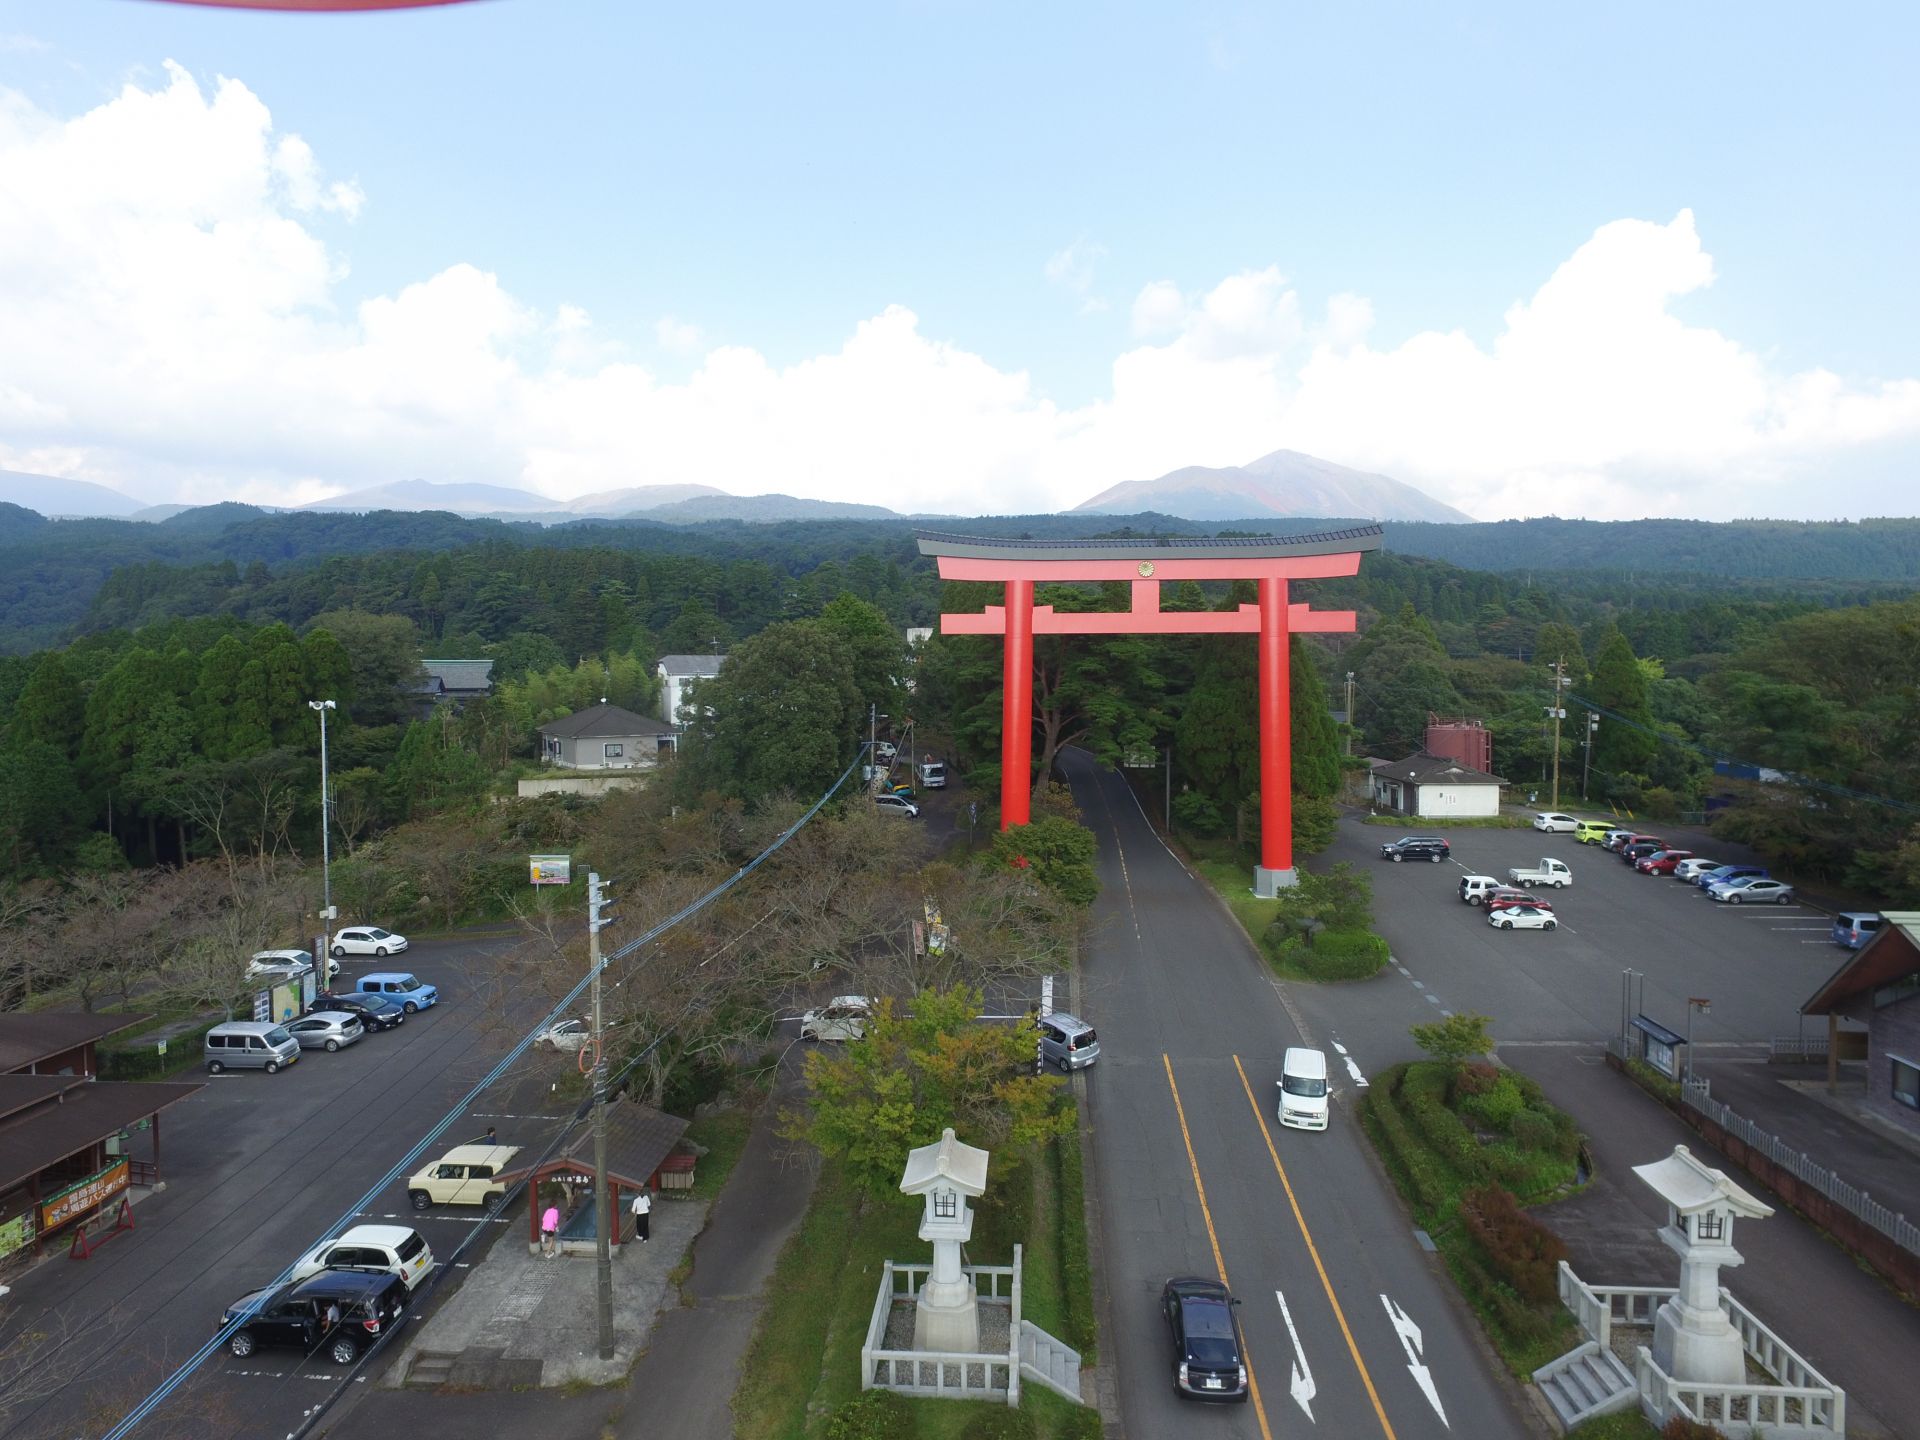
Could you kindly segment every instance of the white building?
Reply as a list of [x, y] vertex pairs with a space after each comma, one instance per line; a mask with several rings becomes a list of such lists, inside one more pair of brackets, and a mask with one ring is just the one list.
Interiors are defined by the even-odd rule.
[[660, 693], [661, 719], [672, 725], [684, 725], [689, 717], [683, 713], [689, 687], [699, 681], [717, 678], [725, 657], [718, 655], [666, 655], [659, 660], [656, 671], [662, 683]]
[[1419, 751], [1403, 760], [1375, 760], [1371, 766], [1370, 804], [1378, 811], [1441, 821], [1464, 818], [1493, 817], [1499, 813], [1501, 787], [1508, 783], [1502, 778], [1469, 768], [1452, 759]]

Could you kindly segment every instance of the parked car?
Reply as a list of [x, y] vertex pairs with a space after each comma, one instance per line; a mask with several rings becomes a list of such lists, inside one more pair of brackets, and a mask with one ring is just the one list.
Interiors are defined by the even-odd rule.
[[1554, 930], [1557, 924], [1556, 918], [1551, 910], [1537, 905], [1513, 905], [1490, 910], [1488, 920], [1490, 925], [1504, 930], [1521, 929]]
[[1787, 904], [1793, 900], [1793, 887], [1788, 883], [1764, 877], [1751, 877], [1743, 881], [1736, 881], [1713, 887], [1709, 892], [1713, 900], [1737, 905], [1745, 903], [1768, 903]]
[[223, 1311], [216, 1328], [223, 1329], [250, 1309], [254, 1311], [230, 1337], [227, 1346], [236, 1357], [246, 1358], [261, 1346], [296, 1348], [310, 1354], [320, 1354], [338, 1365], [350, 1364], [396, 1322], [403, 1310], [407, 1293], [406, 1283], [393, 1274], [352, 1271], [329, 1271], [289, 1284], [250, 1292]]
[[1638, 861], [1667, 848], [1667, 841], [1653, 837], [1638, 837], [1621, 846], [1618, 853], [1622, 861], [1630, 868], [1637, 865]]
[[1095, 1064], [1100, 1055], [1097, 1032], [1083, 1020], [1065, 1012], [1056, 1011], [1038, 1019], [1039, 1051], [1042, 1059], [1056, 1065], [1065, 1073]]
[[871, 1018], [873, 1003], [868, 997], [857, 995], [837, 996], [825, 1006], [809, 1010], [803, 1014], [801, 1022], [801, 1038], [819, 1041], [841, 1041], [858, 1040], [864, 1037], [866, 1021]]
[[1552, 909], [1551, 902], [1536, 897], [1527, 891], [1510, 887], [1503, 887], [1488, 894], [1485, 902], [1489, 913], [1503, 909], [1518, 906], [1528, 906], [1548, 910]]
[[439, 998], [436, 987], [421, 981], [409, 972], [377, 972], [362, 976], [358, 988], [359, 993], [380, 995], [400, 1005], [409, 1016], [434, 1005]]
[[1652, 875], [1671, 875], [1680, 864], [1693, 857], [1693, 852], [1686, 850], [1668, 850], [1656, 851], [1636, 861], [1635, 869], [1641, 873]]
[[414, 1210], [424, 1210], [433, 1204], [489, 1205], [504, 1195], [505, 1187], [496, 1177], [507, 1168], [521, 1147], [506, 1145], [468, 1144], [458, 1146], [408, 1178], [408, 1198]]
[[203, 1039], [203, 1059], [209, 1074], [218, 1075], [229, 1069], [261, 1069], [271, 1075], [301, 1059], [301, 1048], [284, 1027], [272, 1022], [246, 1021], [227, 1021], [212, 1026]]
[[406, 1016], [404, 1009], [389, 997], [355, 992], [336, 994], [322, 991], [308, 1011], [309, 1015], [327, 1011], [342, 1011], [358, 1015], [366, 1030], [381, 1031], [394, 1028], [404, 1023]]
[[897, 746], [891, 741], [882, 740], [875, 743], [873, 747], [873, 754], [875, 759], [883, 763], [892, 763], [897, 757]]
[[1575, 839], [1578, 843], [1589, 844], [1602, 844], [1613, 829], [1612, 823], [1607, 821], [1580, 820], [1576, 826]]
[[1694, 885], [1701, 873], [1718, 868], [1724, 863], [1711, 858], [1696, 856], [1682, 861], [1674, 868], [1672, 875], [1675, 880]]
[[1650, 838], [1630, 829], [1615, 829], [1609, 831], [1603, 843], [1603, 848], [1616, 852], [1626, 844], [1641, 838]]
[[1765, 867], [1756, 865], [1728, 864], [1701, 872], [1695, 878], [1695, 883], [1703, 890], [1709, 889], [1712, 885], [1742, 879], [1767, 877], [1769, 873]]
[[535, 1045], [562, 1052], [577, 1052], [591, 1043], [591, 1028], [588, 1021], [581, 1019], [569, 1019], [556, 1022], [545, 1029], [534, 1040]]
[[1563, 861], [1550, 857], [1543, 857], [1531, 866], [1509, 868], [1507, 875], [1508, 882], [1513, 885], [1558, 888], [1565, 888], [1573, 883], [1573, 872]]
[[[312, 952], [303, 949], [287, 948], [258, 952], [251, 957], [246, 973], [248, 979], [261, 979], [296, 971], [303, 965], [314, 968], [318, 972]], [[339, 961], [329, 956], [326, 963], [324, 983], [328, 983], [340, 973]]]
[[1242, 1340], [1235, 1310], [1238, 1303], [1223, 1284], [1203, 1277], [1173, 1277], [1164, 1284], [1161, 1306], [1171, 1334], [1174, 1389], [1182, 1398], [1243, 1403], [1248, 1397], [1248, 1377]]
[[1850, 949], [1859, 949], [1885, 926], [1886, 922], [1884, 915], [1872, 912], [1839, 912], [1835, 917], [1831, 932], [1834, 943]]
[[1577, 833], [1581, 822], [1573, 816], [1555, 812], [1542, 812], [1535, 815], [1531, 825], [1537, 830], [1549, 833]]
[[335, 1052], [362, 1039], [365, 1034], [365, 1027], [359, 1016], [350, 1012], [321, 1010], [287, 1023], [284, 1027], [303, 1050], [314, 1048]]
[[1450, 857], [1450, 844], [1445, 838], [1426, 836], [1408, 836], [1383, 844], [1380, 848], [1382, 857], [1398, 862], [1413, 859], [1427, 860], [1438, 863]]
[[911, 818], [917, 817], [920, 813], [917, 805], [903, 796], [890, 792], [881, 792], [872, 796], [876, 809], [881, 812], [902, 815]]
[[410, 1293], [429, 1273], [434, 1262], [430, 1247], [418, 1231], [402, 1226], [370, 1224], [351, 1227], [339, 1236], [313, 1247], [295, 1263], [290, 1278], [300, 1280], [327, 1270], [375, 1271], [399, 1276]]
[[331, 954], [337, 958], [352, 954], [366, 954], [382, 958], [405, 951], [410, 946], [407, 938], [376, 926], [355, 926], [336, 931], [331, 941]]
[[1489, 894], [1507, 887], [1506, 883], [1492, 876], [1484, 875], [1467, 875], [1460, 879], [1458, 888], [1459, 898], [1462, 902], [1477, 906], [1484, 904]]

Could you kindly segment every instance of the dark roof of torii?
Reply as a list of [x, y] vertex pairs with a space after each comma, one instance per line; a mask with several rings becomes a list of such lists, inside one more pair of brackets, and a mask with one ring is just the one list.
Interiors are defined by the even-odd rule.
[[1374, 551], [1380, 548], [1383, 530], [1376, 524], [1310, 534], [1216, 537], [1194, 536], [1023, 539], [1006, 537], [967, 536], [933, 532], [916, 532], [921, 555], [1013, 560], [1049, 560], [1234, 559], [1324, 555]]

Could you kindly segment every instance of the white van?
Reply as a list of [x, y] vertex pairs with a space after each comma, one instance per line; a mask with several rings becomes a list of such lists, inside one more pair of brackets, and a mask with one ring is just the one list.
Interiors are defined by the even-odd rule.
[[1329, 1124], [1329, 1093], [1327, 1060], [1322, 1051], [1302, 1047], [1290, 1047], [1284, 1054], [1282, 1079], [1277, 1083], [1281, 1093], [1276, 1116], [1284, 1127], [1323, 1131]]
[[202, 1049], [207, 1071], [216, 1076], [229, 1069], [262, 1069], [270, 1075], [298, 1061], [301, 1053], [298, 1042], [285, 1028], [272, 1022], [236, 1021], [217, 1024], [207, 1032]]

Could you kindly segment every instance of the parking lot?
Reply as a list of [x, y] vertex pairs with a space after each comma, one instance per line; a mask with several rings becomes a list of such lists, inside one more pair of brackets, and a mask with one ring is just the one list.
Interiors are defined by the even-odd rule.
[[[1368, 987], [1366, 1007], [1338, 1002], [1339, 987], [1304, 987], [1297, 995], [1337, 1033], [1356, 1038], [1365, 1049], [1360, 1064], [1370, 1070], [1416, 1055], [1406, 1025], [1445, 1012], [1477, 1012], [1493, 1017], [1493, 1032], [1503, 1043], [1595, 1045], [1621, 1026], [1622, 971], [1633, 968], [1646, 976], [1640, 1009], [1673, 1030], [1685, 1032], [1688, 997], [1710, 999], [1711, 1011], [1694, 1019], [1694, 1037], [1700, 1049], [1765, 1045], [1771, 1037], [1800, 1034], [1798, 1006], [1845, 957], [1829, 938], [1829, 917], [1808, 904], [1739, 906], [1713, 902], [1696, 886], [1636, 872], [1600, 846], [1575, 843], [1573, 836], [1525, 830], [1368, 825], [1344, 820], [1325, 861], [1349, 860], [1373, 880], [1376, 927], [1391, 943], [1398, 987]], [[1504, 877], [1510, 868], [1531, 866], [1544, 856], [1563, 860], [1574, 873], [1571, 887], [1534, 892], [1553, 907], [1557, 929], [1501, 931], [1488, 926], [1486, 910], [1459, 900], [1459, 880], [1468, 873]], [[1379, 845], [1409, 834], [1436, 834], [1451, 841], [1451, 856], [1442, 863], [1382, 861]]]
[[[454, 1255], [485, 1223], [478, 1210], [441, 1208], [415, 1214], [398, 1180], [365, 1208], [356, 1202], [495, 1064], [518, 1033], [501, 1016], [544, 1011], [545, 1002], [520, 993], [498, 966], [511, 939], [420, 942], [399, 961], [350, 956], [341, 985], [369, 970], [407, 968], [440, 987], [441, 1001], [393, 1031], [373, 1034], [336, 1054], [313, 1050], [278, 1075], [247, 1071], [208, 1078], [207, 1089], [168, 1112], [163, 1124], [162, 1172], [168, 1185], [134, 1206], [135, 1229], [84, 1262], [50, 1257], [15, 1283], [0, 1342], [26, 1331], [68, 1337], [25, 1413], [8, 1419], [20, 1437], [71, 1437], [91, 1415], [119, 1416], [208, 1339], [223, 1308], [248, 1290], [272, 1280], [314, 1242], [358, 1222], [417, 1227], [444, 1268], [477, 1261], [484, 1245]], [[260, 1350], [246, 1360], [219, 1354], [169, 1403], [160, 1420], [200, 1420], [199, 1434], [286, 1434], [342, 1379], [342, 1368], [286, 1350]], [[573, 1058], [531, 1051], [424, 1159], [496, 1126], [501, 1143], [539, 1147], [574, 1108], [557, 1090]], [[353, 1374], [363, 1382], [397, 1349], [388, 1345]], [[430, 1284], [416, 1295], [409, 1322], [432, 1303]]]

